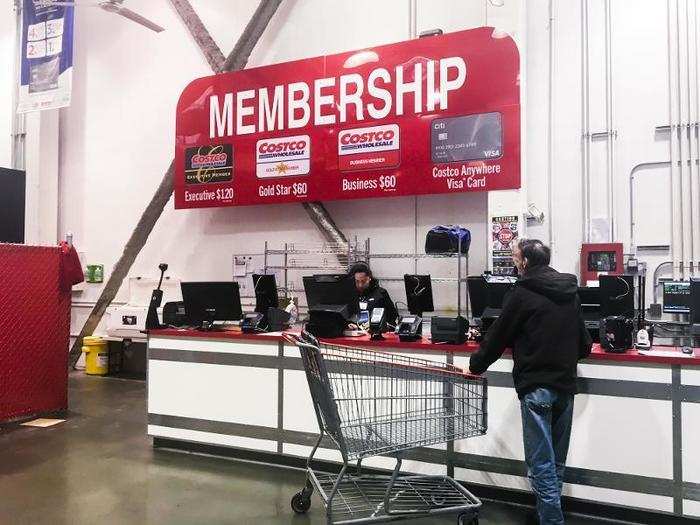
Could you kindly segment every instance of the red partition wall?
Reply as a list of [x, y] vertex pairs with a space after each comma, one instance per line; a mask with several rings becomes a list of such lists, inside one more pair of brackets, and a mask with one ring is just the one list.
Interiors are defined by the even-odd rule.
[[39, 414], [67, 409], [67, 365], [69, 338], [71, 293], [60, 287], [60, 277], [62, 253], [59, 247], [37, 247], [7, 244], [0, 244], [0, 422]]

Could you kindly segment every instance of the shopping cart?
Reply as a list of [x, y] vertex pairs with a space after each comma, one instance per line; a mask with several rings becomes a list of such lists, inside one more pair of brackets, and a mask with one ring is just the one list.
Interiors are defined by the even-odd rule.
[[[481, 502], [460, 484], [450, 477], [438, 475], [399, 475], [405, 450], [486, 434], [487, 425], [487, 384], [485, 378], [468, 374], [449, 364], [393, 354], [320, 342], [306, 332], [290, 337], [299, 347], [321, 434], [307, 461], [307, 480], [304, 488], [292, 498], [291, 507], [299, 515], [310, 510], [312, 491], [317, 490], [326, 508], [327, 524], [371, 523], [450, 513], [458, 514], [459, 525], [477, 524]], [[312, 460], [326, 433], [334, 443], [342, 455], [343, 465], [338, 475], [316, 473], [311, 467]], [[362, 474], [362, 459], [380, 454], [396, 456], [396, 465], [391, 475]], [[358, 463], [354, 472], [350, 472], [350, 461]]]

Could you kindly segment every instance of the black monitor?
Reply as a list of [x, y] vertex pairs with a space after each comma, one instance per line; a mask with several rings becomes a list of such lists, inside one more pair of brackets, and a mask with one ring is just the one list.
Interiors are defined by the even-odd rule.
[[503, 303], [506, 293], [512, 288], [513, 284], [509, 282], [487, 282], [487, 306], [496, 309], [503, 309]]
[[583, 312], [599, 312], [601, 307], [601, 291], [599, 287], [578, 287], [578, 294], [582, 309]]
[[601, 291], [599, 287], [578, 287], [578, 295], [582, 306], [595, 306], [600, 307], [601, 301]]
[[252, 276], [256, 301], [255, 311], [259, 313], [266, 314], [269, 308], [276, 308], [279, 306], [279, 302], [275, 276], [266, 274], [262, 275], [258, 274], [253, 274]]
[[336, 307], [345, 305], [348, 318], [357, 314], [359, 310], [359, 299], [353, 276], [346, 274], [318, 274], [320, 275], [306, 276], [302, 277], [309, 310], [314, 309], [324, 309], [330, 306]]
[[634, 276], [630, 275], [600, 275], [599, 280], [601, 312], [601, 317], [616, 316], [622, 316], [630, 318], [634, 318], [635, 312], [635, 301]]
[[0, 168], [0, 243], [24, 243], [25, 239], [25, 191], [26, 187], [25, 176], [25, 172], [4, 168]]
[[208, 323], [210, 327], [214, 321], [233, 321], [242, 319], [242, 309], [238, 282], [181, 282], [181, 288], [185, 311], [191, 324], [198, 326]]
[[669, 313], [686, 314], [690, 313], [691, 307], [691, 283], [688, 281], [669, 281], [663, 283], [663, 309], [664, 313]]
[[691, 304], [690, 308], [691, 312], [691, 318], [690, 320], [691, 324], [700, 324], [700, 278], [693, 278], [690, 282], [690, 300]]
[[421, 316], [425, 312], [433, 312], [434, 310], [432, 287], [430, 275], [414, 275], [404, 274], [404, 281], [407, 300], [407, 304], [409, 311], [412, 315]]
[[483, 276], [479, 275], [480, 276], [469, 276], [467, 279], [467, 285], [472, 317], [476, 318], [480, 318], [483, 312], [488, 305], [487, 288], [487, 283]]

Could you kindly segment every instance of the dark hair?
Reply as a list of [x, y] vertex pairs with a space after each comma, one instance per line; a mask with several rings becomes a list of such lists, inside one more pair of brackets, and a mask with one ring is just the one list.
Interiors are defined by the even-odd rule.
[[353, 276], [357, 273], [366, 273], [369, 277], [373, 277], [371, 270], [367, 262], [362, 261], [358, 261], [351, 266], [348, 272], [348, 274]]
[[528, 265], [527, 263], [528, 268], [532, 268], [549, 265], [551, 257], [551, 253], [550, 248], [545, 245], [542, 241], [535, 239], [521, 239], [518, 243], [518, 248], [521, 250], [523, 258], [527, 259]]

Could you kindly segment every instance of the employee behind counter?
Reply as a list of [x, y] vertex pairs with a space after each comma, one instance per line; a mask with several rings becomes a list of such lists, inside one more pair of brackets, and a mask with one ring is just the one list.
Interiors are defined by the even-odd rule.
[[[360, 308], [360, 324], [367, 323], [374, 308], [384, 308], [387, 323], [393, 326], [397, 323], [398, 313], [394, 304], [387, 290], [381, 287], [378, 280], [372, 276], [372, 272], [368, 264], [364, 262], [357, 262], [350, 268], [349, 273], [354, 279], [359, 298]], [[363, 310], [369, 314], [363, 320]]]

